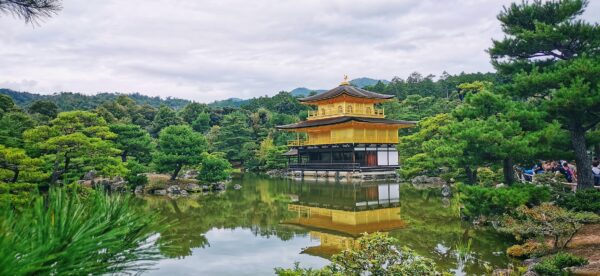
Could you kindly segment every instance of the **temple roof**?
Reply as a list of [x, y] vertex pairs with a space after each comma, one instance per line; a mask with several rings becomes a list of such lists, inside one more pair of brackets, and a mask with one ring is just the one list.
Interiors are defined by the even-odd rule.
[[379, 99], [381, 100], [390, 99], [394, 97], [393, 95], [389, 95], [381, 94], [369, 91], [349, 85], [341, 85], [337, 87], [325, 92], [315, 95], [299, 99], [300, 102], [311, 102], [325, 100], [337, 97], [343, 94], [353, 97], [361, 98], [374, 99]]
[[381, 118], [368, 118], [362, 117], [344, 116], [341, 117], [337, 117], [317, 120], [311, 120], [303, 121], [298, 123], [285, 125], [276, 126], [277, 129], [291, 129], [306, 128], [322, 126], [338, 124], [354, 121], [358, 122], [371, 123], [387, 124], [398, 125], [414, 125], [417, 123], [413, 121], [393, 120]]

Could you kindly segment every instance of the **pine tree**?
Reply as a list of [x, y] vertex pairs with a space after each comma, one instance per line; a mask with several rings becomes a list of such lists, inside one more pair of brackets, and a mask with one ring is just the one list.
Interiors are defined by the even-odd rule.
[[524, 2], [506, 7], [498, 16], [506, 35], [504, 39], [493, 41], [493, 47], [489, 49], [493, 64], [500, 73], [513, 80], [505, 89], [505, 93], [516, 98], [528, 101], [548, 113], [546, 120], [550, 122], [557, 120], [570, 134], [570, 138], [577, 165], [578, 188], [589, 188], [593, 186], [590, 157], [587, 152], [588, 146], [585, 136], [600, 123], [600, 92], [599, 88], [600, 74], [600, 26], [577, 19], [583, 12], [589, 1], [583, 0], [545, 1]]
[[167, 126], [160, 132], [158, 144], [158, 150], [154, 155], [153, 159], [158, 170], [163, 172], [170, 171], [172, 180], [176, 179], [180, 171], [184, 166], [193, 165], [199, 165], [201, 162], [201, 154], [207, 151], [207, 143], [205, 138], [200, 134], [192, 130], [189, 126], [181, 125]]
[[127, 156], [134, 156], [138, 161], [148, 162], [153, 146], [153, 142], [147, 131], [146, 131], [139, 126], [131, 124], [110, 124], [110, 130], [118, 136], [114, 139], [117, 147], [122, 151], [120, 155], [123, 162], [127, 162]]
[[218, 132], [214, 146], [216, 151], [224, 152], [228, 160], [241, 162], [243, 163], [248, 159], [251, 154], [251, 144], [256, 142], [252, 140], [252, 130], [249, 125], [249, 119], [247, 115], [239, 111], [237, 111], [223, 117], [220, 128]]

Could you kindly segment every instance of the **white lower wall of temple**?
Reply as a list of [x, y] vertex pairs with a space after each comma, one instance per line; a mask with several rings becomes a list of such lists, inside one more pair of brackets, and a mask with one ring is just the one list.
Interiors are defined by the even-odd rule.
[[387, 166], [398, 165], [398, 153], [394, 148], [393, 150], [385, 151], [381, 151], [377, 152], [377, 162], [379, 166]]
[[399, 159], [398, 152], [395, 150], [391, 151], [389, 151], [389, 165], [399, 165]]
[[398, 179], [399, 176], [395, 170], [388, 171], [362, 172], [342, 172], [344, 171], [337, 172], [331, 171], [327, 172], [321, 171], [293, 171], [289, 172], [288, 176], [293, 179], [301, 181], [323, 181], [330, 182], [328, 181], [351, 182], [360, 182], [365, 181]]

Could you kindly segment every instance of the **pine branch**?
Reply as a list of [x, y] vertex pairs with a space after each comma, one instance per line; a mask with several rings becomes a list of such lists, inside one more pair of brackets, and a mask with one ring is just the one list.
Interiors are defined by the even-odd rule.
[[37, 24], [41, 18], [50, 17], [55, 14], [62, 9], [61, 2], [60, 0], [0, 0], [0, 12], [8, 13], [12, 14], [16, 17], [24, 19], [26, 23]]

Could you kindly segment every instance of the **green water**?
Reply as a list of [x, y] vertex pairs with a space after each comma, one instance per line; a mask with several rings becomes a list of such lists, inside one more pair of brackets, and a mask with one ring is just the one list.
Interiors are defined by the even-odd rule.
[[[419, 190], [408, 184], [384, 183], [371, 183], [355, 184], [324, 182], [303, 182], [246, 175], [234, 179], [228, 190], [220, 194], [202, 195], [176, 199], [151, 196], [140, 198], [139, 204], [144, 212], [158, 213], [161, 218], [176, 222], [173, 226], [160, 233], [159, 241], [161, 253], [168, 258], [158, 262], [152, 271], [145, 273], [160, 275], [273, 275], [273, 267], [291, 267], [297, 261], [305, 267], [322, 267], [328, 263], [328, 257], [352, 243], [362, 232], [382, 231], [398, 239], [402, 244], [435, 261], [439, 268], [457, 275], [484, 275], [487, 268], [496, 268], [506, 266], [510, 260], [504, 254], [505, 250], [511, 243], [510, 237], [483, 229], [475, 229], [458, 218], [458, 204], [455, 199], [443, 200], [438, 189]], [[237, 190], [230, 188], [235, 184], [241, 184], [243, 189]]]

